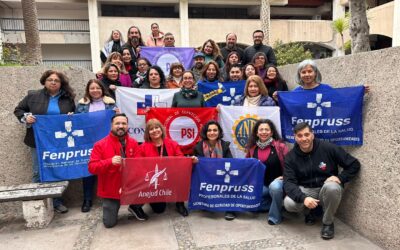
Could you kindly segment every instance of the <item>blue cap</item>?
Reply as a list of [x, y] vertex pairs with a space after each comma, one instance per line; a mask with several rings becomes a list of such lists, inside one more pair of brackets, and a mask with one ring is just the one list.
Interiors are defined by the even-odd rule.
[[193, 59], [198, 58], [196, 57], [201, 57], [205, 58], [205, 55], [201, 52], [196, 52], [193, 57]]

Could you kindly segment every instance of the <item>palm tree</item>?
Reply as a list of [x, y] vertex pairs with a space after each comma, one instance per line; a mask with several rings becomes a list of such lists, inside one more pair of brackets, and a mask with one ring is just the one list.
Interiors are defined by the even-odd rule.
[[260, 14], [261, 28], [261, 29], [264, 33], [264, 38], [263, 43], [267, 45], [269, 45], [270, 41], [270, 0], [261, 0]]
[[22, 0], [21, 2], [22, 6], [23, 18], [25, 32], [26, 48], [26, 55], [23, 61], [23, 65], [37, 65], [42, 63], [42, 57], [40, 39], [39, 35], [38, 22], [36, 3], [35, 0]]
[[369, 26], [366, 13], [366, 4], [365, 0], [350, 0], [350, 16], [351, 14], [350, 23], [350, 34], [352, 42], [352, 46], [351, 47], [352, 53], [358, 53], [368, 51], [370, 51], [369, 34]]
[[334, 32], [340, 34], [341, 38], [341, 47], [342, 55], [346, 54], [345, 53], [345, 51], [344, 44], [345, 44], [344, 39], [344, 31], [346, 31], [349, 27], [349, 16], [347, 12], [345, 16], [346, 17], [343, 17], [336, 19], [332, 22], [332, 28]]

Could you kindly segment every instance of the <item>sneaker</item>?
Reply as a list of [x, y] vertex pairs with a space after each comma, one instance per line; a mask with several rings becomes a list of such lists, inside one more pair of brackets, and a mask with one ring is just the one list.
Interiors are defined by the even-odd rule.
[[143, 210], [142, 207], [134, 206], [130, 205], [128, 209], [128, 211], [134, 215], [138, 220], [143, 221], [148, 220], [149, 217], [148, 216]]
[[334, 225], [333, 223], [329, 225], [323, 224], [321, 231], [321, 237], [326, 240], [328, 240], [334, 238]]
[[54, 206], [54, 211], [58, 212], [59, 213], [66, 213], [68, 212], [68, 208], [62, 204], [57, 205], [55, 208]]
[[236, 218], [236, 214], [233, 212], [225, 212], [225, 217], [224, 215], [225, 219], [226, 220], [230, 221], [235, 219]]

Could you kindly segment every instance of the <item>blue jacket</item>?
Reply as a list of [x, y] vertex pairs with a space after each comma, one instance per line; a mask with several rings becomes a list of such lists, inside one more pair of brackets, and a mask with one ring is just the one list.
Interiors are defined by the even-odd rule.
[[[276, 106], [275, 102], [274, 101], [271, 97], [267, 96], [261, 96], [259, 105], [257, 106]], [[244, 95], [243, 95], [236, 99], [235, 98], [234, 106], [243, 106], [244, 102], [246, 96]]]
[[[83, 98], [79, 100], [75, 113], [85, 113], [89, 112], [90, 100], [85, 100], [85, 98]], [[105, 108], [106, 110], [113, 109], [116, 107], [114, 99], [110, 97], [106, 96], [104, 96], [103, 99], [104, 105], [105, 103]]]

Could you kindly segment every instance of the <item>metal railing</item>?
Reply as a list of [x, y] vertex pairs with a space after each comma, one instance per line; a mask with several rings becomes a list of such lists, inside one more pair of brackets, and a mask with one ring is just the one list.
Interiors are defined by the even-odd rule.
[[90, 60], [43, 60], [43, 64], [47, 66], [71, 66], [80, 67], [92, 71], [92, 61]]
[[[39, 31], [56, 32], [90, 32], [89, 24], [89, 20], [77, 19], [38, 19], [38, 25]], [[17, 18], [0, 18], [0, 26], [3, 31], [24, 31], [23, 19]]]

